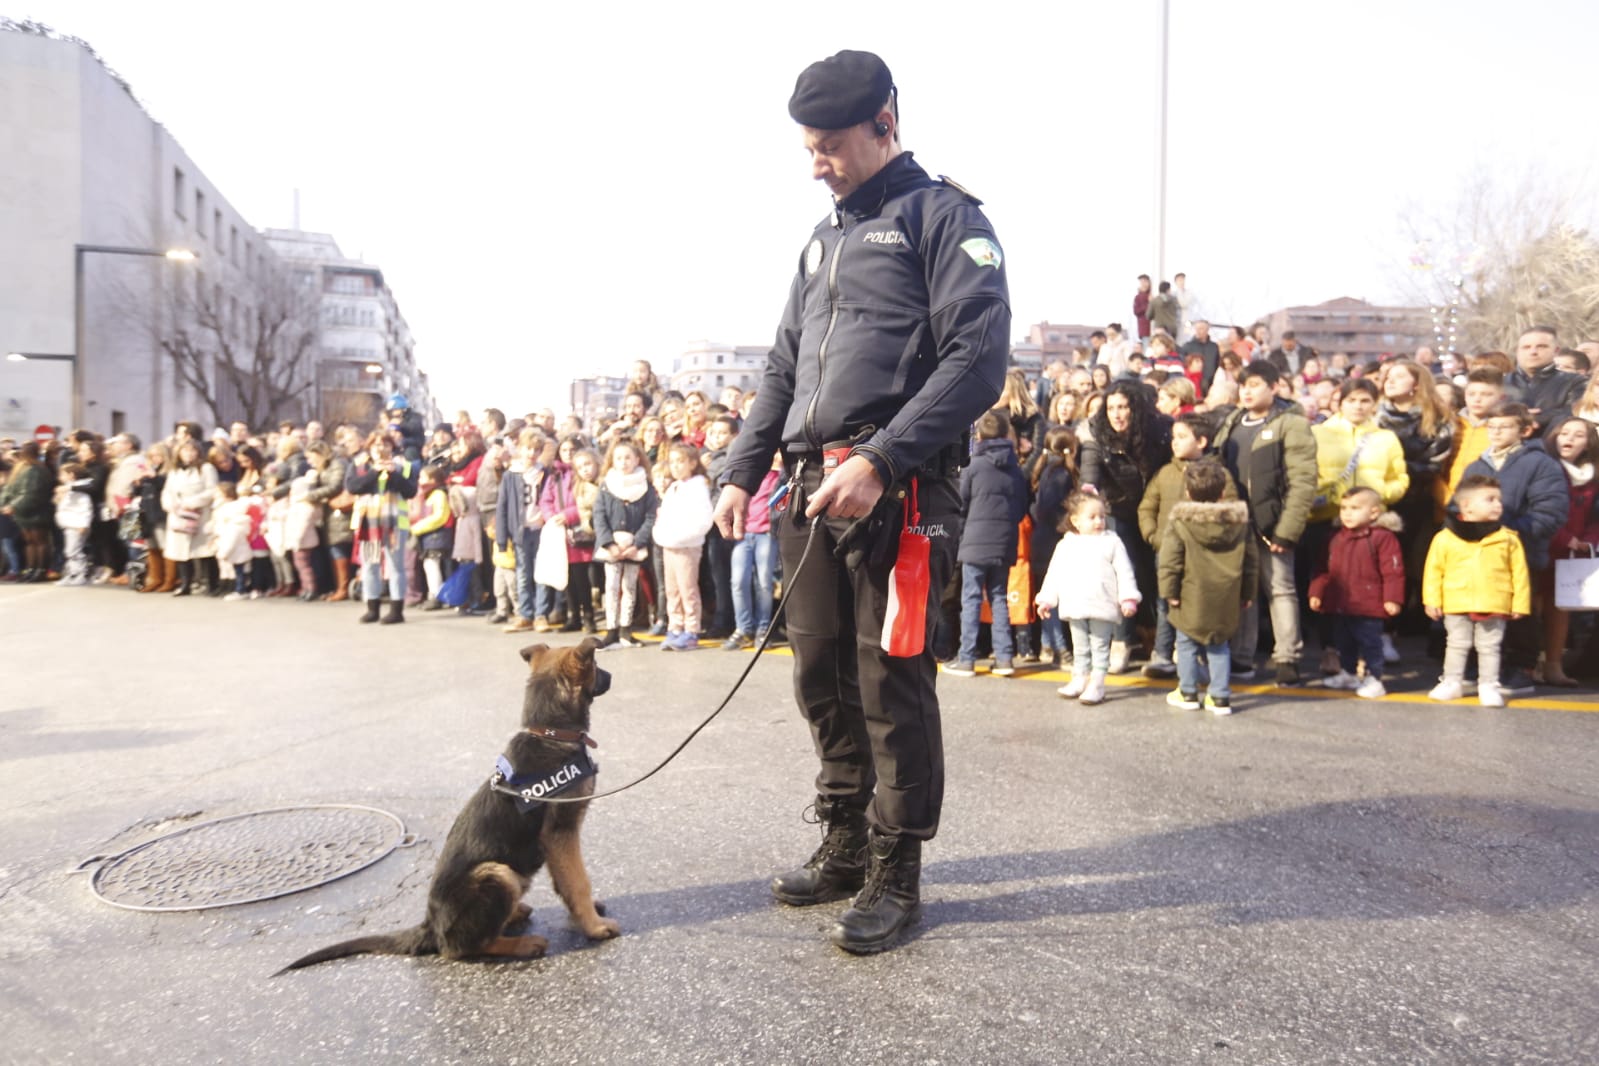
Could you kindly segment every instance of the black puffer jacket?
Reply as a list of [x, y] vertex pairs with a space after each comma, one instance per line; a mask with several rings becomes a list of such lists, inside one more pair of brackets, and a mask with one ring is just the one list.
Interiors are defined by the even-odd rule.
[[1135, 443], [1131, 432], [1119, 434], [1112, 431], [1102, 413], [1092, 423], [1093, 439], [1083, 442], [1080, 457], [1081, 482], [1085, 485], [1094, 485], [1113, 517], [1137, 527], [1137, 511], [1148, 482], [1170, 457], [1172, 420], [1165, 415], [1153, 414], [1146, 420], [1139, 443]]
[[873, 430], [854, 450], [872, 463], [885, 485], [897, 482], [946, 447], [958, 442], [971, 423], [999, 397], [1008, 364], [1011, 316], [1004, 256], [978, 201], [950, 183], [932, 178], [904, 151], [847, 197], [816, 229], [801, 254], [787, 305], [746, 425], [732, 447], [720, 481], [756, 492], [777, 449], [811, 452]]
[[1028, 487], [1017, 462], [1015, 448], [1009, 439], [978, 440], [970, 465], [961, 473], [960, 494], [965, 519], [957, 556], [958, 562], [976, 565], [1014, 565], [1018, 552], [1018, 526], [1027, 512]]

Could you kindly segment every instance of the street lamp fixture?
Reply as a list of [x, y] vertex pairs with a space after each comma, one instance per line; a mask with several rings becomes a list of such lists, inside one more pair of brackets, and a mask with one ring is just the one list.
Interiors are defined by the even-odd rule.
[[381, 364], [373, 363], [367, 363], [364, 368], [364, 372], [369, 375], [377, 376], [383, 374], [383, 368]]
[[74, 244], [74, 289], [75, 305], [74, 352], [70, 359], [72, 363], [72, 417], [75, 427], [81, 427], [83, 422], [83, 361], [86, 326], [85, 295], [85, 257], [90, 254], [124, 255], [161, 258], [175, 262], [191, 262], [199, 258], [199, 254], [191, 250], [175, 248], [165, 249], [149, 249], [117, 246]]
[[74, 362], [77, 356], [70, 354], [32, 353], [16, 352], [8, 352], [5, 360], [12, 362], [41, 361], [57, 361]]

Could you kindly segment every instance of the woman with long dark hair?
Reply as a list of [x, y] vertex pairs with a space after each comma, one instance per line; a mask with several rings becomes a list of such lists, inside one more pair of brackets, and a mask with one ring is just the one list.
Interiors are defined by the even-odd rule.
[[1122, 620], [1112, 644], [1109, 669], [1114, 673], [1128, 669], [1135, 622], [1153, 625], [1152, 601], [1156, 591], [1154, 554], [1139, 534], [1137, 511], [1146, 485], [1170, 457], [1172, 420], [1155, 410], [1147, 389], [1139, 382], [1119, 381], [1112, 385], [1100, 410], [1090, 419], [1091, 438], [1082, 443], [1080, 464], [1082, 485], [1093, 488], [1105, 503], [1110, 527], [1122, 540], [1132, 563], [1143, 600], [1137, 618]]

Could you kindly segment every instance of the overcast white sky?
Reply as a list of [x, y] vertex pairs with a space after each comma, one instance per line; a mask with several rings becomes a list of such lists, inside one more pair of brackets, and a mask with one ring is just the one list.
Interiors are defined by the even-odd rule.
[[[382, 266], [411, 326], [442, 407], [565, 405], [568, 380], [650, 357], [661, 370], [691, 340], [768, 344], [798, 255], [828, 199], [815, 183], [784, 105], [805, 64], [847, 46], [881, 53], [900, 87], [905, 144], [933, 174], [948, 174], [984, 199], [1008, 258], [1016, 337], [1031, 323], [1127, 320], [1135, 275], [1153, 272], [1158, 0], [808, 5], [733, 3], [412, 5], [24, 0], [17, 12], [89, 41], [255, 227], [290, 225], [294, 189], [301, 189], [303, 228], [333, 232], [344, 250]], [[1277, 307], [1349, 295], [1396, 300], [1411, 247], [1398, 221], [1406, 204], [1454, 198], [1467, 171], [1537, 169], [1576, 182], [1599, 155], [1599, 123], [1593, 122], [1599, 6], [1591, 0], [1342, 0], [1172, 0], [1168, 273], [1183, 269], [1214, 318], [1247, 320]]]

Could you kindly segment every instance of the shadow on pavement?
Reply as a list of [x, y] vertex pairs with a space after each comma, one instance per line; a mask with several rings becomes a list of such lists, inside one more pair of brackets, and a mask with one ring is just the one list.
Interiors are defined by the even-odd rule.
[[[967, 923], [1025, 922], [1052, 918], [1190, 907], [1211, 907], [1215, 924], [1225, 926], [1300, 920], [1382, 920], [1470, 913], [1509, 914], [1572, 904], [1599, 895], [1599, 811], [1450, 796], [1410, 796], [1308, 806], [1248, 819], [1139, 837], [1096, 848], [1001, 853], [965, 859], [939, 860], [931, 847], [922, 885], [926, 914], [922, 927]], [[775, 906], [764, 878], [640, 893], [609, 893], [607, 903], [629, 933], [722, 919]]]

